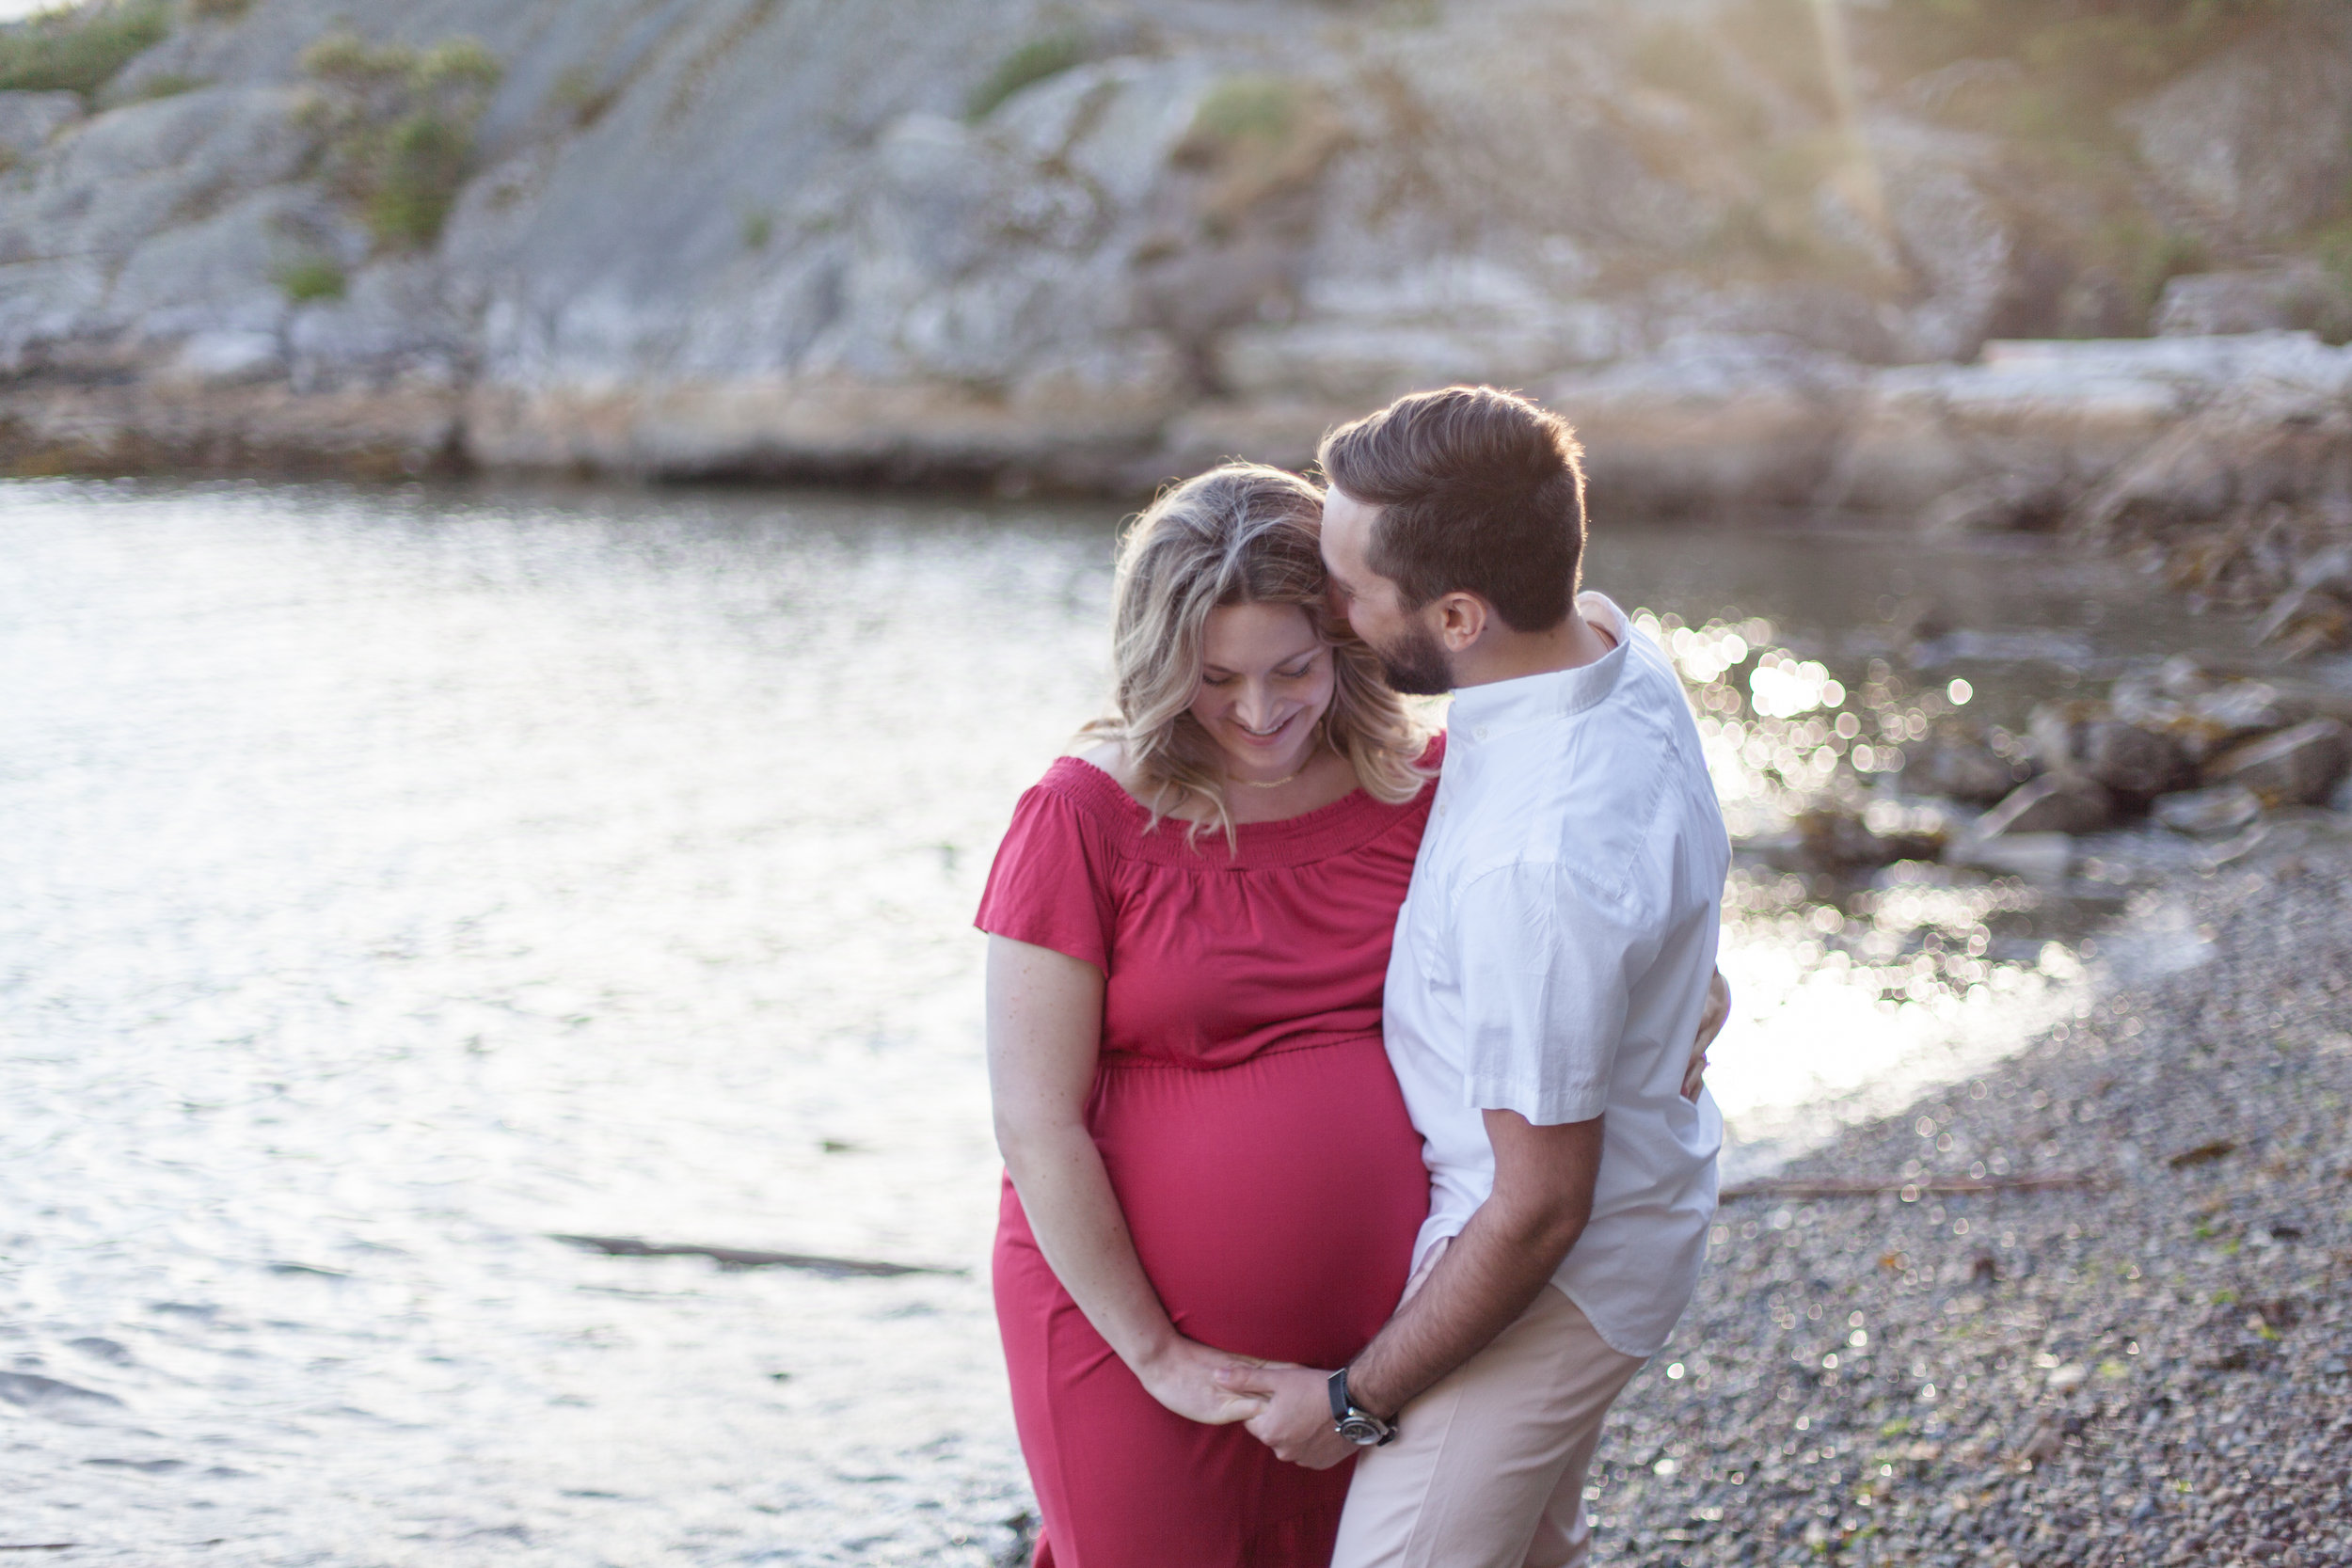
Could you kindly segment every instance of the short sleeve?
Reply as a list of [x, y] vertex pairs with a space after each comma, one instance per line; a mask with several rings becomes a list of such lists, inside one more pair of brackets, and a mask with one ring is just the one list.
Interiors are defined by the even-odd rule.
[[1108, 876], [1109, 857], [1098, 827], [1066, 796], [1041, 784], [1022, 795], [991, 869], [975, 923], [983, 931], [1054, 950], [1108, 971], [1115, 910]]
[[1466, 1090], [1473, 1108], [1514, 1110], [1534, 1125], [1553, 1125], [1588, 1120], [1605, 1112], [1629, 1008], [1631, 981], [1640, 961], [1638, 933], [1604, 910], [1555, 864], [1517, 863], [1484, 873], [1464, 886], [1455, 910], [1456, 948], [1467, 1053]]

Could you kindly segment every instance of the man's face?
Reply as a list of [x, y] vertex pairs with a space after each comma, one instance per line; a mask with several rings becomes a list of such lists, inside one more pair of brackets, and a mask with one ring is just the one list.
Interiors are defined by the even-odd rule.
[[1397, 691], [1419, 695], [1441, 695], [1454, 689], [1453, 666], [1426, 613], [1406, 610], [1395, 581], [1374, 572], [1367, 561], [1369, 544], [1379, 511], [1334, 486], [1327, 490], [1321, 536], [1321, 552], [1327, 571], [1334, 613], [1343, 617], [1380, 661], [1385, 678]]

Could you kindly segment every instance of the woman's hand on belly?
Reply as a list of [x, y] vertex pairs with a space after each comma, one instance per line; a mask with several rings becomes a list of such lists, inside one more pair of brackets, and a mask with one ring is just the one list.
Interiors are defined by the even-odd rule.
[[1232, 1391], [1216, 1382], [1217, 1371], [1286, 1366], [1223, 1352], [1186, 1338], [1171, 1337], [1158, 1352], [1133, 1367], [1148, 1392], [1168, 1409], [1193, 1421], [1214, 1425], [1244, 1422], [1259, 1415], [1266, 1405], [1263, 1397]]

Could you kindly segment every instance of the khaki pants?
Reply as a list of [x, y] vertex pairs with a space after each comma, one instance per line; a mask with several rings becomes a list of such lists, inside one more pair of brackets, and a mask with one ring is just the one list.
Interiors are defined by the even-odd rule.
[[[1644, 1362], [1609, 1348], [1576, 1305], [1548, 1284], [1528, 1309], [1486, 1348], [1401, 1410], [1397, 1440], [1359, 1455], [1343, 1517], [1332, 1568], [1568, 1568], [1587, 1561], [1591, 1533], [1581, 1496], [1606, 1413]], [[1408, 1298], [1438, 1259], [1435, 1253], [1406, 1291]]]

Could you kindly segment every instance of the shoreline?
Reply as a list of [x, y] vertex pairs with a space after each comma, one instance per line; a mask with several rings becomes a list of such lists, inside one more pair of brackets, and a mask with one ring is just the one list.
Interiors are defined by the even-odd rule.
[[[1518, 387], [1570, 419], [1583, 438], [1596, 498], [1629, 515], [1665, 515], [1749, 507], [1906, 516], [1926, 534], [2048, 531], [2069, 522], [2104, 533], [2153, 508], [2192, 518], [2271, 500], [2299, 505], [2339, 493], [2352, 382], [2352, 346], [2329, 346], [2306, 330], [2207, 336], [1989, 341], [1972, 361], [1869, 365], [1769, 334], [1700, 334], [1610, 364], [1490, 378]], [[0, 387], [0, 471], [17, 477], [170, 473], [412, 478], [466, 474], [993, 490], [1007, 495], [1131, 495], [1235, 455], [1302, 468], [1325, 431], [1415, 387], [1477, 375], [1437, 375], [1400, 364], [1347, 397], [1322, 387], [1240, 388], [1120, 404], [1089, 395], [1039, 404], [952, 383], [841, 377], [663, 381], [587, 388], [459, 378], [302, 389], [285, 377], [204, 373], [137, 351], [98, 362], [19, 367]], [[1332, 349], [1318, 339], [1282, 351], [1307, 359]]]
[[[1791, 1180], [1908, 1183], [1918, 1191], [1829, 1198], [1730, 1197], [1720, 1211], [1706, 1275], [1678, 1332], [1618, 1404], [1595, 1471], [1600, 1560], [1666, 1564], [1817, 1562], [2011, 1565], [2274, 1562], [2292, 1568], [2352, 1560], [2352, 1307], [2343, 1300], [2352, 1245], [2352, 853], [2284, 854], [2259, 869], [2229, 868], [2191, 886], [2194, 918], [2212, 928], [2211, 958], [2195, 968], [2119, 987], [2005, 1061], [1882, 1120], [1851, 1128], [1782, 1171]], [[1981, 1165], [2012, 1178], [2096, 1173], [2099, 1188], [1959, 1196], [1928, 1190]]]

